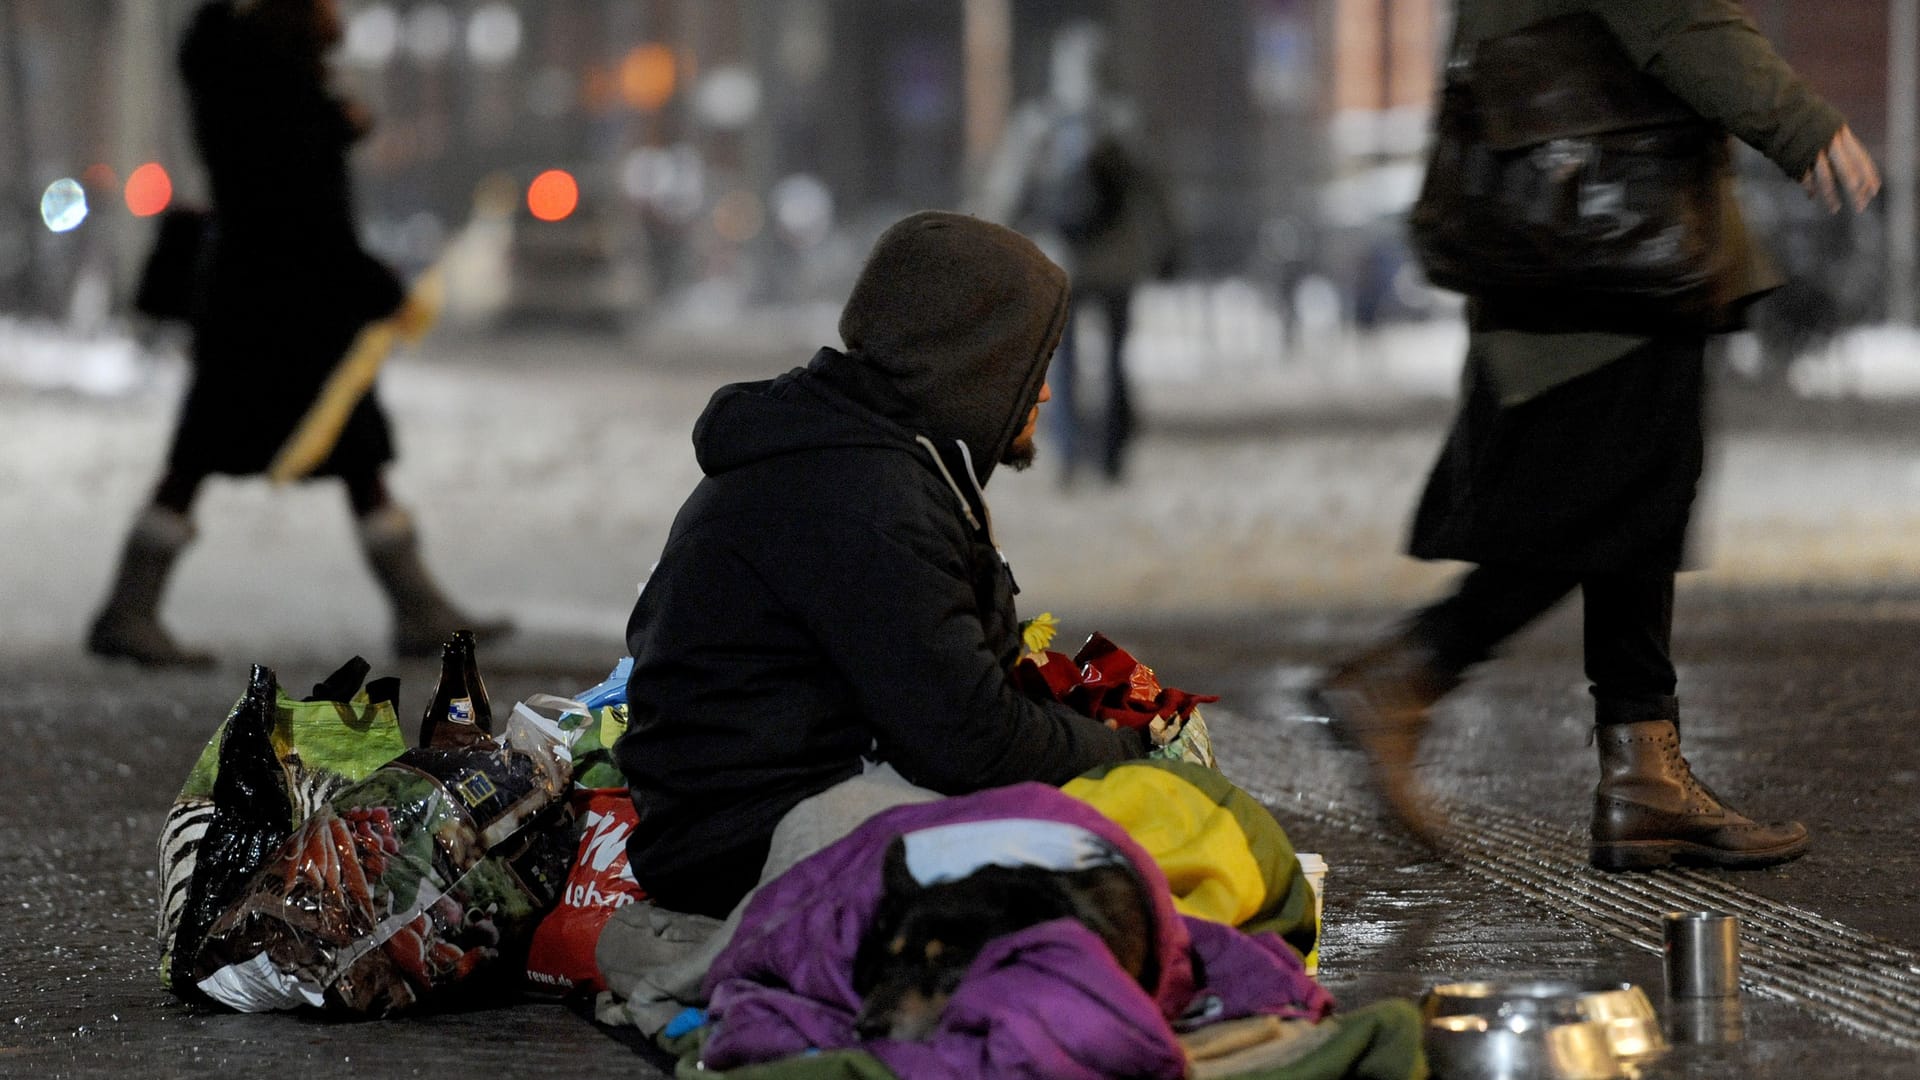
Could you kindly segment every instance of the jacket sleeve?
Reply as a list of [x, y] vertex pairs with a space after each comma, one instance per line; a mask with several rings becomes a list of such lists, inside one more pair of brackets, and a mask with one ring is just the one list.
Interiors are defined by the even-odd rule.
[[1735, 0], [1597, 0], [1590, 8], [1603, 17], [1632, 58], [1701, 114], [1765, 155], [1794, 180], [1802, 178], [1844, 123], [1844, 117], [1810, 88], [1776, 52]]
[[1116, 731], [1055, 703], [1036, 702], [1018, 692], [990, 646], [971, 583], [874, 527], [859, 525], [857, 534], [820, 535], [804, 540], [818, 574], [780, 599], [804, 618], [829, 660], [851, 684], [882, 756], [912, 782], [945, 794], [958, 794], [1024, 781], [1060, 784], [1095, 766], [1141, 757], [1147, 746], [1137, 731]]

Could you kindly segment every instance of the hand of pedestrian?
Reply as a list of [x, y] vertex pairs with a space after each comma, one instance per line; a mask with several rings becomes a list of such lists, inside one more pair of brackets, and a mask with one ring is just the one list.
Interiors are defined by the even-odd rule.
[[1835, 214], [1845, 207], [1861, 213], [1879, 191], [1881, 182], [1878, 170], [1869, 153], [1847, 126], [1843, 125], [1827, 148], [1823, 150], [1801, 181], [1808, 193]]

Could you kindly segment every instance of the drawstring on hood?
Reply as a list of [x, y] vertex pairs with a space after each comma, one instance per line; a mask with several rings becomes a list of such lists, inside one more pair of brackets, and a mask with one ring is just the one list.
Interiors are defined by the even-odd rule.
[[958, 483], [934, 442], [925, 436], [915, 436], [916, 440], [927, 452], [936, 468], [958, 500], [969, 526], [977, 532], [982, 532], [997, 552], [1000, 548], [992, 527], [990, 512], [987, 507], [982, 483], [975, 470], [970, 452], [964, 441], [954, 440], [957, 450], [974, 490], [974, 495], [970, 497]]
[[916, 425], [938, 440], [955, 439], [963, 443], [978, 485], [983, 485], [1022, 429], [1038, 397], [1053, 350], [1060, 339], [1068, 312], [1068, 278], [1029, 239], [1010, 229], [961, 214], [929, 210], [909, 216], [887, 229], [876, 243], [840, 315], [839, 330], [851, 357], [884, 376], [916, 411]]
[[955, 446], [961, 463], [973, 487], [972, 497], [958, 484], [946, 461], [933, 441], [924, 436], [915, 436], [916, 440], [927, 452], [936, 468], [956, 497], [966, 521], [975, 532], [983, 534], [1006, 570], [1013, 593], [1017, 595], [1021, 590], [1012, 573], [1012, 567], [999, 543], [992, 524], [990, 511], [986, 502], [982, 481], [975, 470], [970, 450], [964, 441], [955, 440]]

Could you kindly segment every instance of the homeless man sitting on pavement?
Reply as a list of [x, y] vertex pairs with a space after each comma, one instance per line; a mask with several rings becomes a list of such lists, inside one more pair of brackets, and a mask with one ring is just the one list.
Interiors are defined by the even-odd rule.
[[705, 477], [680, 511], [629, 622], [631, 729], [615, 749], [641, 819], [630, 840], [630, 867], [653, 902], [623, 909], [600, 942], [600, 967], [642, 1027], [697, 995], [700, 977], [733, 928], [719, 923], [757, 886], [886, 807], [1030, 781], [1059, 785], [1094, 767], [1144, 757], [1151, 745], [1142, 730], [1115, 730], [1064, 706], [1023, 696], [1009, 674], [1020, 650], [1012, 574], [997, 549], [982, 490], [995, 466], [1029, 464], [1047, 368], [1068, 314], [1068, 277], [1019, 233], [959, 214], [923, 211], [894, 224], [877, 241], [838, 323], [846, 351], [822, 348], [807, 366], [769, 381], [722, 387], [697, 423], [692, 439]]

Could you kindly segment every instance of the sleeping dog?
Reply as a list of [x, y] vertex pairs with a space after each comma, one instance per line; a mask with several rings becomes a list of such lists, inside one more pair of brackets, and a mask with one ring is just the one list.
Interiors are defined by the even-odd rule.
[[853, 985], [864, 1001], [854, 1023], [862, 1039], [924, 1039], [934, 1032], [948, 1001], [983, 948], [995, 938], [1059, 917], [1075, 918], [1100, 937], [1123, 970], [1148, 989], [1158, 981], [1150, 902], [1139, 875], [1117, 854], [1084, 868], [1059, 870], [1033, 865], [983, 865], [960, 878], [924, 885], [911, 868], [904, 839], [892, 840], [884, 861], [884, 890], [873, 921], [857, 948]]

